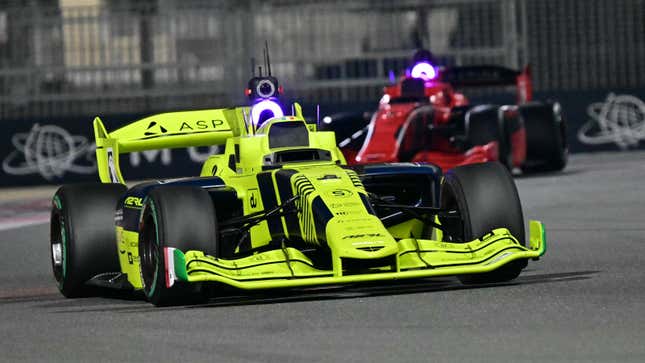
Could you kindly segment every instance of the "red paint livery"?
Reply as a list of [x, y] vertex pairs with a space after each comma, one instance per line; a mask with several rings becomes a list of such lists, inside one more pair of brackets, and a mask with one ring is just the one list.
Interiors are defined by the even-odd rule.
[[[440, 80], [423, 80], [423, 97], [411, 97], [406, 89], [406, 82], [418, 80], [409, 77], [404, 77], [396, 84], [386, 87], [378, 109], [371, 120], [365, 142], [354, 158], [350, 155], [349, 163], [366, 163], [408, 161], [401, 158], [419, 162], [433, 162], [445, 170], [461, 165], [500, 160], [500, 140], [491, 140], [481, 145], [475, 144], [465, 145], [455, 141], [455, 134], [447, 133], [431, 132], [455, 121], [453, 109], [457, 108], [471, 110], [467, 97], [463, 94], [456, 91], [450, 83]], [[511, 132], [506, 141], [510, 149], [511, 159], [503, 161], [510, 167], [521, 167], [526, 159], [525, 129], [521, 125]], [[517, 85], [524, 89], [518, 93], [520, 103], [530, 101], [530, 77], [527, 70], [517, 76]], [[517, 106], [504, 106], [499, 115], [504, 119], [517, 118]], [[426, 111], [420, 123], [414, 124], [410, 116], [424, 107]]]
[[[559, 104], [531, 102], [532, 90], [530, 71], [528, 67], [520, 72], [498, 66], [471, 66], [436, 69], [420, 75], [412, 69], [395, 84], [385, 87], [378, 109], [372, 116], [366, 130], [353, 132], [350, 136], [338, 141], [350, 164], [376, 163], [405, 161], [432, 162], [445, 170], [461, 165], [492, 161], [499, 161], [510, 169], [521, 168], [525, 170], [537, 166], [542, 170], [561, 170], [566, 163], [566, 142], [564, 122], [560, 113]], [[471, 105], [465, 95], [457, 91], [459, 87], [513, 85], [517, 86], [517, 105]], [[329, 118], [327, 122], [329, 128], [337, 132], [342, 121]], [[424, 67], [429, 67], [429, 61], [423, 59]]]

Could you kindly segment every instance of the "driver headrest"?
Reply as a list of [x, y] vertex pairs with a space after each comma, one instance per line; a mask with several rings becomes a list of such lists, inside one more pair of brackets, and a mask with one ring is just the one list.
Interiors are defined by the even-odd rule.
[[286, 121], [282, 122], [275, 122], [270, 126], [268, 136], [270, 148], [291, 147], [303, 146], [305, 147], [309, 146], [309, 132], [304, 122], [298, 121]]

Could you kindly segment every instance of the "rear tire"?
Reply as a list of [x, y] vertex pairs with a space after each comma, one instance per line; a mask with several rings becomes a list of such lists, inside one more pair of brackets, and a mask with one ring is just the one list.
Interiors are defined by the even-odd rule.
[[471, 146], [485, 145], [493, 141], [498, 142], [499, 157], [498, 161], [509, 170], [512, 170], [512, 153], [510, 135], [507, 131], [507, 128], [500, 114], [500, 107], [492, 105], [475, 106], [467, 113], [466, 130], [466, 138]]
[[60, 187], [53, 197], [53, 204], [50, 227], [50, 242], [51, 260], [54, 277], [62, 294], [68, 298], [92, 295], [96, 288], [84, 284], [91, 278], [102, 273], [120, 271], [116, 242], [115, 223], [114, 219], [116, 206], [121, 197], [126, 191], [126, 186], [119, 184], [108, 184], [93, 183], [87, 184], [67, 185]]
[[525, 172], [545, 172], [562, 170], [566, 166], [568, 158], [568, 147], [566, 139], [566, 124], [562, 115], [559, 103], [534, 103], [520, 106], [519, 110], [526, 129], [527, 159], [526, 164], [521, 168]]
[[201, 285], [177, 282], [170, 288], [166, 287], [165, 262], [163, 255], [163, 247], [174, 247], [185, 253], [190, 250], [202, 251], [206, 254], [216, 256], [218, 241], [217, 224], [214, 206], [207, 191], [200, 188], [185, 186], [161, 186], [153, 190], [146, 198], [141, 217], [139, 236], [139, 251], [142, 281], [144, 293], [150, 302], [157, 306], [180, 305], [202, 302]]
[[[440, 199], [442, 208], [458, 210], [463, 221], [452, 219], [445, 219], [441, 221], [448, 239], [458, 242], [465, 242], [480, 238], [497, 228], [507, 228], [520, 243], [525, 246], [525, 232], [521, 205], [515, 184], [508, 170], [498, 163], [483, 163], [457, 167], [447, 172], [441, 187]], [[502, 282], [515, 279], [527, 264], [526, 260], [515, 260], [489, 273], [470, 275], [462, 275], [458, 277], [462, 283], [467, 284]]]

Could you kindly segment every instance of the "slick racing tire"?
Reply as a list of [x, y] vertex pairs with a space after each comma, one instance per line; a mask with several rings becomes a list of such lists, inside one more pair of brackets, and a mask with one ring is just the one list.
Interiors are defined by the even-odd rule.
[[566, 139], [566, 125], [561, 112], [561, 106], [557, 103], [533, 103], [526, 105], [522, 105], [519, 109], [522, 118], [526, 129], [527, 159], [525, 164], [522, 168], [524, 172], [545, 172], [562, 170], [566, 166], [568, 157], [568, 147]]
[[508, 132], [506, 125], [500, 114], [500, 107], [492, 105], [475, 106], [466, 113], [466, 138], [471, 146], [485, 145], [493, 141], [498, 141], [499, 158], [499, 162], [509, 170], [512, 170], [512, 147], [510, 137], [510, 132]]
[[217, 226], [215, 210], [208, 192], [200, 188], [187, 186], [161, 186], [154, 189], [145, 199], [139, 227], [139, 246], [140, 268], [144, 294], [150, 302], [156, 306], [182, 305], [202, 302], [201, 285], [177, 282], [171, 287], [167, 288], [165, 266], [164, 247], [173, 247], [185, 253], [190, 250], [202, 251], [206, 254], [216, 256], [218, 240]]
[[[509, 171], [499, 163], [490, 162], [457, 167], [447, 172], [441, 185], [440, 202], [442, 208], [459, 211], [462, 220], [447, 218], [441, 220], [444, 230], [445, 240], [450, 240], [458, 242], [465, 242], [480, 238], [497, 228], [507, 228], [520, 244], [525, 245], [525, 233], [522, 210], [517, 190]], [[509, 281], [516, 278], [527, 263], [525, 260], [515, 260], [494, 271], [485, 274], [463, 275], [459, 276], [460, 281], [465, 284], [488, 283]]]
[[116, 244], [115, 221], [115, 211], [118, 201], [125, 192], [126, 186], [119, 184], [108, 184], [93, 183], [87, 184], [67, 185], [60, 187], [53, 197], [53, 205], [50, 224], [50, 248], [53, 273], [62, 294], [69, 298], [91, 295], [98, 290], [85, 284], [91, 278], [102, 273], [120, 271]]

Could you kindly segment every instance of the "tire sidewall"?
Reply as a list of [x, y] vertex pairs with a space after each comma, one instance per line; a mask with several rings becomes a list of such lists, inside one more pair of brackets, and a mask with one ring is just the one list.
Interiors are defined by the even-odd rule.
[[441, 193], [442, 207], [445, 207], [445, 193], [452, 193], [460, 213], [463, 224], [463, 241], [468, 241], [480, 238], [496, 228], [508, 228], [511, 233], [521, 244], [525, 245], [525, 233], [522, 210], [518, 192], [511, 175], [507, 169], [498, 162], [489, 162], [458, 167], [449, 171], [445, 174]]
[[[159, 212], [155, 206], [155, 202], [147, 197], [144, 202], [144, 208], [141, 214], [139, 233], [140, 233], [139, 247], [140, 265], [140, 274], [144, 293], [147, 299], [154, 304], [157, 304], [164, 298], [162, 289], [165, 284], [165, 266], [163, 262], [163, 246], [160, 235], [163, 231], [163, 225], [159, 224], [164, 222], [157, 213]], [[152, 280], [152, 286], [149, 286], [144, 275], [144, 268], [150, 268], [143, 264], [148, 262], [144, 260], [144, 252], [146, 247], [156, 249], [158, 258], [154, 267], [154, 274]], [[155, 228], [155, 237], [153, 240], [154, 246], [145, 246], [141, 238], [141, 233], [148, 233], [147, 228]]]
[[[126, 189], [122, 184], [110, 184], [92, 183], [90, 184], [66, 185], [58, 189], [52, 200], [52, 210], [50, 224], [50, 260], [57, 285], [62, 294], [67, 297], [78, 297], [93, 294], [96, 289], [84, 284], [91, 278], [101, 273], [110, 272], [120, 272], [120, 266], [117, 253], [114, 214], [119, 199]], [[54, 263], [52, 245], [54, 237], [59, 238], [62, 246], [61, 256], [62, 260], [61, 273], [57, 275]]]
[[[520, 244], [525, 246], [524, 223], [519, 196], [513, 180], [508, 170], [498, 163], [485, 163], [483, 164], [474, 164], [456, 168], [447, 173], [442, 184], [441, 199], [441, 206], [445, 208], [451, 196], [455, 200], [463, 224], [462, 241], [466, 242], [482, 237], [497, 228], [507, 228]], [[481, 274], [463, 275], [457, 276], [461, 282], [467, 284], [493, 283], [509, 281], [516, 278], [527, 264], [526, 260], [514, 260], [493, 271]]]
[[[166, 285], [166, 278], [164, 248], [169, 247], [176, 248], [185, 253], [189, 250], [198, 250], [216, 257], [218, 239], [216, 217], [213, 205], [207, 192], [199, 188], [180, 186], [164, 186], [156, 188], [145, 197], [139, 225], [139, 243], [140, 271], [144, 294], [150, 302], [157, 306], [175, 305], [192, 303], [201, 299], [199, 284], [191, 283], [175, 282], [169, 289]], [[146, 276], [151, 268], [145, 254], [149, 248], [154, 248], [157, 252], [152, 283], [148, 283]], [[150, 227], [155, 229], [153, 241], [146, 240]], [[195, 203], [194, 193], [199, 194], [199, 202]], [[187, 235], [185, 231], [193, 231], [197, 235]]]
[[[76, 295], [71, 292], [77, 289], [84, 281], [79, 282], [77, 278], [75, 278], [74, 273], [76, 271], [73, 267], [73, 244], [70, 244], [69, 237], [71, 229], [67, 212], [63, 207], [63, 197], [62, 193], [57, 193], [53, 198], [52, 203], [53, 203], [51, 216], [50, 229], [50, 261], [58, 289], [64, 295], [70, 297]], [[52, 245], [53, 233], [56, 233], [61, 242], [61, 265], [59, 274], [56, 273], [56, 267], [54, 264], [54, 259]]]
[[520, 109], [526, 130], [527, 162], [523, 167], [524, 171], [528, 172], [537, 171], [556, 171], [561, 170], [566, 166], [568, 159], [568, 145], [566, 135], [566, 122], [559, 103], [555, 102], [549, 102], [547, 103], [535, 103], [521, 106]]

